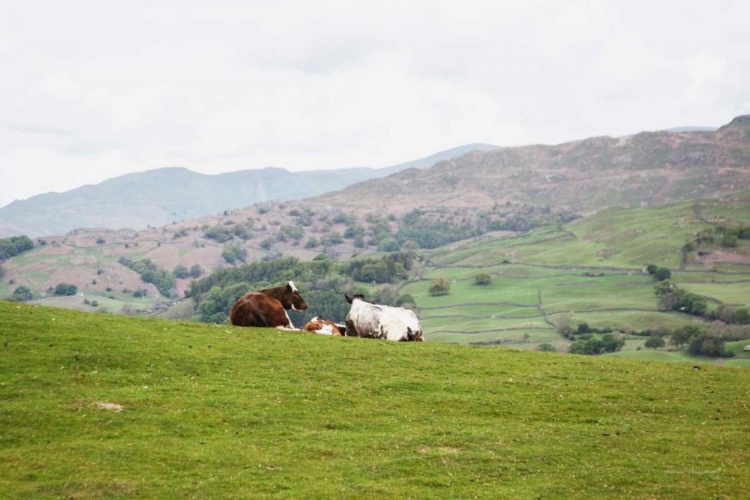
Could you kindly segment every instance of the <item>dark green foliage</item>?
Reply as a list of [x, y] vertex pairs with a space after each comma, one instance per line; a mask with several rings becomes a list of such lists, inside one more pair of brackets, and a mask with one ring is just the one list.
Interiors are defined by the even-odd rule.
[[320, 239], [320, 244], [327, 246], [339, 244], [343, 242], [343, 238], [340, 233], [334, 231], [330, 231], [322, 236]]
[[26, 286], [21, 285], [16, 288], [11, 296], [6, 300], [18, 302], [22, 302], [26, 301], [33, 300], [33, 294], [31, 290]]
[[671, 272], [668, 268], [660, 267], [659, 267], [653, 275], [655, 280], [657, 281], [661, 281], [668, 280], [671, 278]]
[[659, 267], [654, 264], [649, 264], [646, 268], [647, 272], [652, 275], [654, 275], [655, 274]]
[[275, 238], [269, 237], [268, 237], [260, 243], [260, 247], [264, 249], [265, 250], [270, 250], [276, 241]]
[[487, 286], [491, 284], [491, 279], [492, 281], [491, 275], [486, 273], [481, 273], [483, 274], [476, 275], [474, 278], [474, 284], [480, 286]]
[[63, 283], [59, 283], [54, 290], [54, 294], [60, 296], [71, 296], [76, 295], [77, 291], [77, 286], [72, 284]]
[[304, 236], [305, 232], [303, 228], [298, 226], [281, 226], [280, 233], [284, 238], [289, 239], [296, 241], [300, 241]]
[[204, 235], [206, 238], [214, 240], [221, 243], [231, 240], [234, 236], [233, 229], [227, 226], [223, 225], [215, 225], [205, 230]]
[[719, 357], [731, 357], [735, 354], [725, 349], [725, 342], [722, 338], [703, 334], [699, 334], [691, 338], [689, 343], [688, 352], [696, 356]]
[[665, 341], [663, 337], [659, 336], [650, 336], [645, 343], [645, 347], [655, 349], [660, 348], [665, 346]]
[[658, 302], [657, 306], [660, 311], [666, 311], [673, 310], [697, 316], [705, 316], [707, 311], [708, 306], [705, 298], [698, 295], [679, 288], [673, 283], [668, 280], [663, 280], [655, 286], [655, 293], [658, 298]]
[[159, 267], [149, 259], [143, 259], [136, 262], [123, 256], [117, 262], [131, 269], [139, 274], [144, 282], [154, 284], [162, 295], [169, 297], [175, 285], [175, 277], [168, 271]]
[[745, 325], [750, 324], [750, 309], [746, 308], [739, 308], [735, 310], [733, 317], [733, 323], [738, 324]]
[[552, 344], [548, 343], [543, 343], [538, 346], [538, 350], [542, 352], [556, 352], [555, 348]]
[[190, 277], [190, 273], [186, 267], [182, 265], [179, 265], [175, 267], [175, 268], [172, 272], [173, 276], [178, 279], [184, 279]]
[[399, 243], [394, 237], [389, 237], [382, 240], [379, 244], [377, 249], [381, 252], [394, 252], [399, 251], [401, 247]]
[[307, 249], [311, 249], [317, 247], [319, 244], [317, 237], [313, 236], [312, 236], [307, 239], [307, 240], [305, 244], [305, 248]]
[[236, 267], [219, 270], [204, 278], [192, 282], [186, 296], [196, 297], [211, 290], [214, 286], [225, 287], [236, 283], [243, 282], [260, 285], [276, 286], [289, 280], [293, 280], [297, 283], [308, 282], [313, 282], [326, 276], [331, 268], [332, 264], [330, 260], [325, 259], [302, 263], [295, 257], [284, 257], [272, 261], [256, 262]]
[[403, 217], [398, 231], [396, 235], [397, 240], [402, 243], [408, 240], [412, 240], [416, 242], [420, 248], [429, 249], [435, 248], [456, 241], [465, 239], [477, 235], [476, 231], [470, 224], [452, 224], [446, 221], [437, 221], [424, 216], [422, 212], [418, 210], [414, 210]]
[[694, 325], [686, 325], [676, 329], [671, 333], [670, 338], [670, 343], [678, 348], [683, 345], [688, 344], [693, 338], [698, 336], [702, 334], [702, 330], [698, 326]]
[[228, 245], [223, 248], [222, 256], [227, 263], [233, 265], [239, 262], [245, 263], [247, 255], [247, 250], [242, 248], [238, 245]]
[[34, 247], [32, 240], [26, 236], [14, 236], [16, 237], [0, 238], [0, 261], [2, 261], [17, 255], [25, 251], [30, 250]]
[[190, 277], [194, 278], [198, 278], [199, 277], [203, 274], [203, 270], [201, 266], [198, 264], [194, 264], [190, 269]]
[[413, 262], [413, 254], [409, 252], [394, 252], [382, 257], [381, 259], [372, 259], [374, 258], [352, 260], [342, 266], [341, 272], [355, 280], [361, 282], [390, 283], [406, 278]]
[[580, 334], [590, 333], [590, 328], [588, 324], [584, 322], [577, 325], [577, 333]]
[[428, 289], [428, 293], [433, 296], [446, 295], [450, 293], [451, 284], [449, 280], [444, 278], [437, 278], [431, 282]]
[[570, 348], [570, 353], [574, 354], [595, 355], [607, 352], [615, 352], [620, 350], [626, 341], [622, 338], [617, 339], [612, 334], [606, 334], [599, 337], [592, 337], [585, 340], [578, 340], [573, 343]]

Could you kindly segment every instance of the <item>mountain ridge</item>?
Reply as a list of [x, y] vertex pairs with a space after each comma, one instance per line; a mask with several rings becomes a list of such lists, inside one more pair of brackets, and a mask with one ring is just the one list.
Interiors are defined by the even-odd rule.
[[65, 233], [78, 228], [137, 229], [206, 216], [271, 200], [287, 201], [335, 191], [360, 181], [389, 175], [408, 168], [425, 168], [439, 161], [476, 149], [493, 149], [493, 145], [475, 143], [445, 150], [423, 158], [383, 168], [353, 167], [331, 170], [291, 171], [277, 167], [267, 167], [255, 170], [241, 170], [217, 174], [202, 174], [183, 167], [167, 167], [123, 175], [61, 193], [51, 192], [12, 202], [0, 209], [0, 237], [19, 235], [47, 236]]

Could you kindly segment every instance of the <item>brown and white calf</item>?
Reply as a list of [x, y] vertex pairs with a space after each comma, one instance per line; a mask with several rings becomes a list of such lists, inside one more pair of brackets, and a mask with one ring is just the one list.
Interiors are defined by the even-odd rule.
[[317, 316], [304, 325], [302, 329], [304, 331], [316, 333], [324, 335], [341, 336], [346, 336], [346, 327], [329, 320], [323, 318], [323, 316]]
[[417, 317], [413, 311], [400, 307], [394, 307], [369, 303], [364, 300], [364, 296], [360, 295], [349, 296], [345, 293], [345, 300], [352, 305], [346, 319], [346, 335], [363, 337], [384, 339], [394, 341], [410, 341], [423, 342], [423, 333]]
[[230, 312], [231, 325], [249, 327], [273, 327], [287, 329], [295, 329], [286, 311], [293, 310], [304, 311], [308, 306], [291, 280], [286, 285], [252, 292], [245, 295], [236, 301]]

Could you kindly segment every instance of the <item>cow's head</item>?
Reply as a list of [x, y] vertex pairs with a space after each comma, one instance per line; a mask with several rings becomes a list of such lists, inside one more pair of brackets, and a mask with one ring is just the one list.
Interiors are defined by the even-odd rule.
[[286, 286], [282, 299], [280, 301], [285, 309], [289, 309], [299, 311], [303, 311], [307, 309], [307, 305], [292, 281], [289, 281]]

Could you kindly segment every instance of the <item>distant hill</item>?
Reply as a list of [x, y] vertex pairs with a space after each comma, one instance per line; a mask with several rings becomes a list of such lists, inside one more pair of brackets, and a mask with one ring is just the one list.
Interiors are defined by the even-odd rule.
[[387, 197], [392, 211], [404, 213], [417, 208], [430, 210], [438, 208], [486, 208], [510, 202], [558, 207], [584, 214], [612, 206], [645, 206], [713, 196], [746, 190], [750, 187], [750, 115], [736, 117], [732, 122], [713, 131], [674, 132], [670, 131], [644, 132], [624, 137], [596, 137], [558, 145], [536, 145], [498, 148], [487, 151], [475, 151], [443, 161], [428, 169], [408, 169], [383, 179], [373, 179], [351, 186], [344, 192], [325, 194], [326, 201], [338, 207], [365, 208]]
[[427, 167], [473, 150], [488, 150], [496, 147], [484, 144], [471, 144], [447, 150], [421, 159], [384, 168], [353, 168], [292, 172], [279, 168], [266, 168], [259, 170], [245, 170], [215, 175], [205, 175], [182, 168], [165, 168], [125, 175], [61, 193], [47, 193], [11, 203], [0, 209], [0, 237], [25, 234], [33, 237], [63, 234], [78, 228], [141, 229], [214, 214], [274, 199], [281, 201], [300, 199], [342, 189], [349, 185], [365, 180], [386, 176], [405, 169]]

